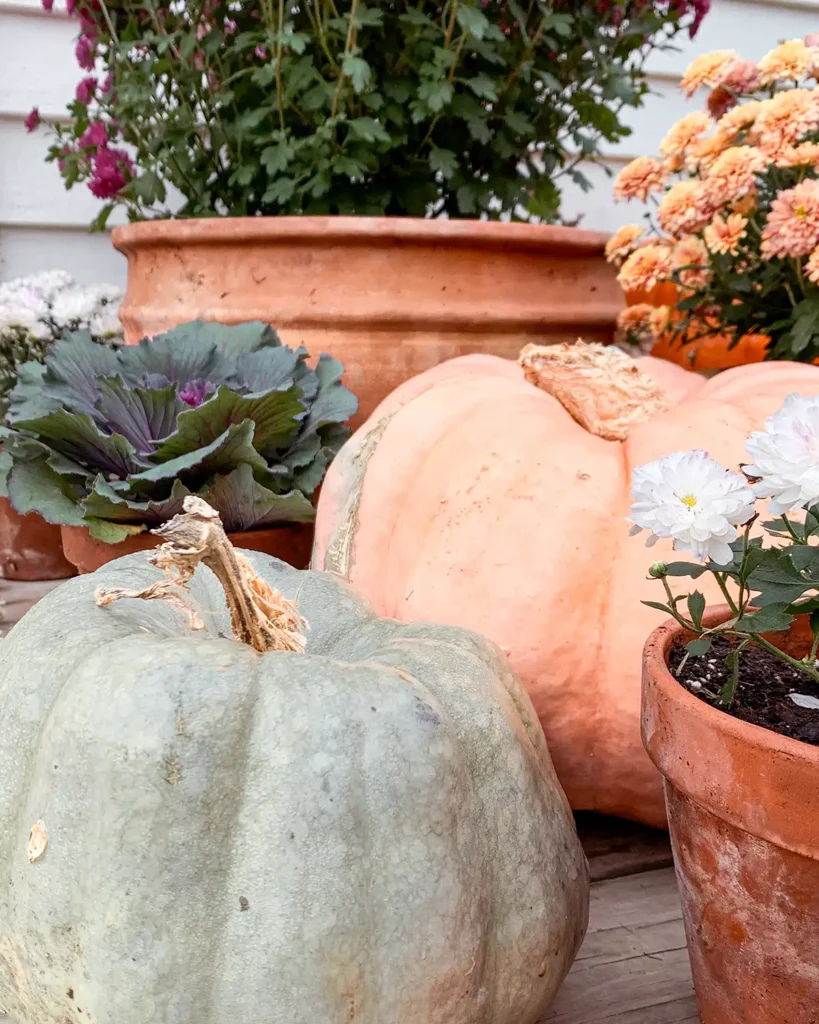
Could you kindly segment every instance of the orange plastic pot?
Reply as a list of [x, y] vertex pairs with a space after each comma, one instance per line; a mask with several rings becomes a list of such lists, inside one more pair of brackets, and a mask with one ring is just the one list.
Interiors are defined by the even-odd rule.
[[[744, 334], [732, 348], [730, 334], [716, 334], [702, 338], [692, 335], [693, 340], [683, 345], [677, 336], [668, 334], [659, 339], [652, 348], [651, 355], [677, 364], [687, 369], [703, 371], [725, 369], [764, 361], [769, 337], [763, 334]], [[637, 290], [625, 293], [627, 307], [645, 303], [656, 307], [676, 305], [678, 295], [678, 288], [672, 282], [661, 282], [649, 291]]]
[[[152, 549], [162, 543], [160, 538], [148, 532], [136, 534], [117, 544], [108, 544], [92, 538], [87, 527], [61, 526], [63, 548], [66, 557], [80, 574], [91, 573], [110, 561], [135, 552]], [[227, 534], [235, 547], [267, 553], [300, 569], [308, 567], [314, 530], [313, 524], [289, 524], [280, 526], [248, 531], [241, 531]]]
[[[819, 1010], [819, 748], [743, 722], [695, 698], [672, 677], [667, 667], [668, 652], [683, 632], [673, 621], [652, 632], [644, 651], [642, 730], [646, 751], [663, 776], [665, 797], [695, 988], [703, 1024], [817, 1024]], [[789, 634], [770, 634], [769, 639], [801, 658], [809, 650], [810, 632], [799, 620]], [[726, 609], [714, 613], [709, 624], [725, 619]]]
[[64, 579], [75, 575], [75, 567], [64, 557], [60, 527], [48, 523], [35, 512], [20, 516], [7, 499], [0, 496], [0, 576], [5, 579], [21, 581], [35, 581]]
[[287, 345], [304, 345], [314, 357], [325, 351], [344, 363], [344, 381], [360, 400], [354, 424], [362, 423], [380, 401], [406, 379], [455, 356], [479, 352], [514, 358], [525, 341], [554, 342], [584, 339], [611, 342], [623, 300], [614, 269], [604, 261], [606, 234], [553, 226], [470, 221], [351, 217], [216, 218], [149, 222], [119, 227], [113, 233], [114, 245], [128, 257], [128, 289], [120, 314], [128, 344], [195, 318], [232, 324], [257, 319], [273, 324]]

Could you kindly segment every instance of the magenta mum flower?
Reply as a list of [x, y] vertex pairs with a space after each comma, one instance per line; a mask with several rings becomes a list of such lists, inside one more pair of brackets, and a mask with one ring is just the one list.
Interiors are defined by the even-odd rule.
[[47, 11], [51, 11], [53, 8], [54, 0], [41, 0], [43, 8]]
[[75, 11], [76, 7], [76, 0], [66, 0], [66, 10], [69, 15], [73, 15]]
[[97, 79], [93, 76], [89, 76], [81, 80], [77, 87], [76, 94], [76, 99], [82, 104], [87, 106], [91, 101], [96, 91], [97, 85]]
[[95, 63], [95, 54], [96, 48], [94, 39], [86, 34], [81, 34], [78, 38], [75, 47], [75, 57], [80, 67], [86, 70], [93, 70]]
[[105, 200], [114, 198], [126, 185], [133, 168], [132, 160], [125, 151], [117, 149], [100, 148], [94, 157], [93, 174], [88, 186], [90, 190], [97, 198]]
[[34, 107], [27, 116], [24, 122], [26, 130], [30, 133], [36, 130], [39, 125], [41, 120], [38, 108]]
[[79, 139], [78, 144], [80, 148], [99, 148], [107, 146], [108, 140], [108, 135], [105, 123], [101, 121], [94, 121], [89, 126]]

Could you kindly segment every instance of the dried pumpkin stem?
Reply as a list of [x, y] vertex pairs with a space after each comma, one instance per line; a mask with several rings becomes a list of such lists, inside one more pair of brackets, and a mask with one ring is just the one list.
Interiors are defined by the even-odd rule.
[[518, 361], [528, 381], [557, 399], [573, 419], [589, 432], [606, 440], [625, 441], [634, 427], [671, 407], [671, 401], [659, 386], [625, 353], [613, 347], [579, 340], [574, 344], [528, 345], [521, 351]]
[[235, 638], [259, 651], [303, 651], [305, 644], [303, 631], [308, 625], [298, 612], [297, 605], [269, 586], [253, 569], [247, 560], [236, 551], [226, 535], [218, 513], [201, 498], [189, 496], [184, 499], [184, 511], [153, 531], [165, 541], [149, 560], [166, 574], [166, 578], [140, 591], [111, 589], [97, 591], [97, 605], [104, 606], [122, 598], [162, 599], [183, 607], [190, 616], [192, 629], [203, 628], [201, 620], [183, 596], [198, 564], [202, 563], [212, 570], [223, 587]]

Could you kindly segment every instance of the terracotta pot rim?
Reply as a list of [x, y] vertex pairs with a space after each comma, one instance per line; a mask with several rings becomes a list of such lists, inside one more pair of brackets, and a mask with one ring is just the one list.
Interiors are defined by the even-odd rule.
[[[718, 817], [747, 832], [803, 856], [819, 859], [819, 747], [782, 735], [764, 727], [742, 721], [694, 696], [673, 677], [666, 662], [672, 644], [685, 630], [670, 619], [651, 633], [644, 647], [642, 730], [643, 742], [649, 756], [664, 778], [679, 792]], [[727, 606], [716, 607], [704, 618], [707, 626], [724, 620], [730, 615]], [[701, 764], [703, 750], [714, 757], [711, 766]], [[732, 771], [719, 771], [724, 765], [731, 765]], [[806, 800], [806, 794], [817, 794]]]
[[125, 255], [144, 246], [172, 243], [198, 245], [268, 241], [283, 245], [307, 243], [322, 245], [345, 243], [349, 245], [391, 247], [402, 244], [422, 247], [446, 244], [455, 247], [509, 250], [575, 250], [578, 256], [601, 252], [610, 236], [606, 233], [556, 225], [542, 225], [473, 220], [453, 220], [387, 217], [362, 217], [272, 216], [268, 217], [223, 217], [144, 221], [114, 228], [112, 235], [113, 246]]

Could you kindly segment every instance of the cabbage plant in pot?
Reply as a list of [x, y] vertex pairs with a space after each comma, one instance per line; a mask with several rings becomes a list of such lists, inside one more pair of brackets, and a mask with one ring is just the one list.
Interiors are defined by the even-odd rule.
[[311, 498], [348, 431], [342, 424], [356, 411], [356, 399], [340, 381], [342, 365], [323, 354], [313, 370], [306, 362], [306, 350], [284, 347], [273, 329], [259, 322], [231, 326], [194, 322], [115, 351], [96, 346], [86, 334], [77, 333], [53, 344], [43, 363], [24, 363], [12, 394], [2, 456], [5, 491], [17, 513], [38, 512], [47, 522], [61, 525], [65, 554], [81, 572], [92, 571], [111, 558], [158, 543], [149, 530], [180, 512], [185, 497], [195, 493], [215, 507], [238, 545], [268, 552], [302, 567], [308, 563], [315, 510]]
[[362, 418], [402, 380], [449, 357], [475, 351], [515, 356], [523, 334], [540, 341], [570, 341], [580, 332], [589, 339], [610, 340], [622, 298], [603, 256], [604, 234], [553, 224], [560, 221], [561, 186], [568, 180], [589, 188], [581, 167], [597, 158], [599, 146], [629, 134], [620, 112], [640, 105], [647, 90], [644, 60], [684, 30], [696, 31], [709, 0], [532, 0], [390, 2], [355, 0], [303, 5], [267, 2], [197, 2], [167, 6], [152, 0], [71, 0], [80, 28], [76, 54], [84, 72], [66, 122], [51, 120], [51, 160], [58, 161], [67, 185], [83, 182], [103, 201], [97, 227], [118, 207], [135, 223], [114, 229], [114, 243], [129, 259], [129, 286], [122, 314], [127, 341], [199, 317], [231, 322], [258, 318], [277, 325], [286, 341], [328, 351], [345, 363], [348, 384], [360, 398]]
[[[648, 571], [663, 589], [664, 599], [649, 604], [672, 617], [651, 635], [644, 652], [642, 732], [647, 751], [664, 776], [666, 801], [697, 996], [704, 1024], [812, 1024], [819, 1001], [819, 979], [815, 951], [819, 935], [819, 750], [819, 399], [794, 395], [747, 440], [748, 463], [739, 472], [727, 469], [703, 452], [676, 452], [634, 469], [631, 517], [635, 530], [648, 529], [650, 543], [662, 538], [692, 555], [694, 561], [656, 561]], [[702, 591], [680, 586], [681, 580], [712, 578], [725, 604], [710, 609]]]

